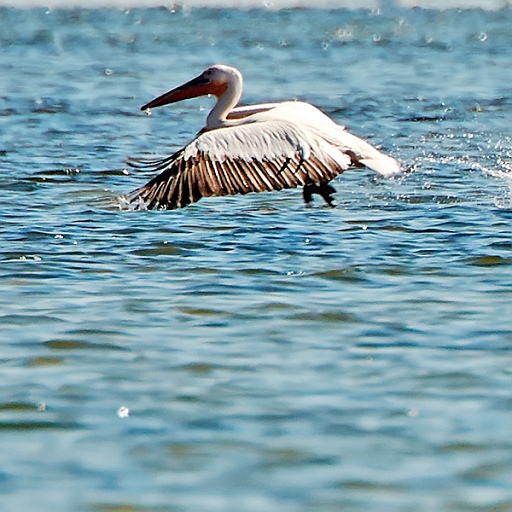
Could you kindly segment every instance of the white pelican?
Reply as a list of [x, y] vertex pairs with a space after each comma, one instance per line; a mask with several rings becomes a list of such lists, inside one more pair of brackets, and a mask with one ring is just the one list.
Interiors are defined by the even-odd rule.
[[172, 209], [187, 206], [203, 197], [277, 190], [302, 186], [305, 203], [311, 202], [313, 193], [321, 195], [328, 204], [332, 206], [334, 189], [328, 182], [350, 167], [367, 167], [385, 176], [390, 176], [400, 171], [398, 163], [392, 158], [383, 154], [366, 142], [351, 134], [312, 105], [297, 101], [236, 107], [242, 93], [243, 76], [236, 68], [225, 65], [216, 65], [207, 69], [199, 76], [143, 105], [141, 111], [199, 96], [212, 95], [218, 99], [207, 117], [206, 125], [192, 142], [174, 154], [164, 159], [148, 161], [134, 159], [129, 162], [134, 167], [154, 170], [161, 172], [145, 185], [120, 198], [120, 206], [135, 209]]

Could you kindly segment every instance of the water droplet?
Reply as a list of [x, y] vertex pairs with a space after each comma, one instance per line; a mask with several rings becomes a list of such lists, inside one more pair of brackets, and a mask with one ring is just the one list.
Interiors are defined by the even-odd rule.
[[24, 255], [20, 257], [19, 260], [24, 261], [41, 262], [42, 260], [42, 258], [36, 255]]
[[117, 414], [119, 418], [124, 418], [128, 417], [130, 413], [129, 408], [125, 406], [122, 406], [118, 409]]

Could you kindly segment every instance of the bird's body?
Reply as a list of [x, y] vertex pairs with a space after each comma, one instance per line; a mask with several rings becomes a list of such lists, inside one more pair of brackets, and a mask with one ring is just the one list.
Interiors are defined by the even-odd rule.
[[208, 69], [195, 79], [159, 97], [143, 106], [144, 110], [194, 97], [210, 94], [217, 96], [217, 102], [207, 118], [206, 125], [192, 142], [168, 158], [150, 161], [132, 161], [132, 166], [161, 172], [145, 185], [120, 198], [120, 205], [138, 209], [170, 209], [183, 207], [204, 197], [267, 191], [303, 186], [305, 202], [311, 201], [312, 194], [319, 194], [331, 205], [334, 189], [327, 183], [351, 166], [368, 167], [385, 176], [393, 175], [400, 171], [398, 163], [392, 158], [383, 154], [366, 142], [351, 134], [312, 105], [297, 101], [236, 107], [242, 93], [242, 74], [230, 66], [218, 65]]

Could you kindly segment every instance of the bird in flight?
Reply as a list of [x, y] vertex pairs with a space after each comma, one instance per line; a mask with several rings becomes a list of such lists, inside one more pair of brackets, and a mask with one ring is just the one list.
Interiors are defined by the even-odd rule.
[[207, 69], [196, 78], [158, 97], [141, 107], [144, 111], [160, 106], [206, 95], [216, 96], [217, 100], [206, 121], [206, 125], [188, 145], [166, 158], [153, 160], [130, 159], [131, 167], [153, 171], [158, 174], [146, 184], [119, 198], [119, 206], [124, 209], [172, 209], [184, 207], [204, 197], [232, 195], [303, 187], [304, 202], [311, 203], [314, 193], [319, 195], [332, 207], [335, 189], [329, 182], [350, 167], [367, 167], [384, 176], [391, 176], [401, 171], [397, 161], [349, 132], [315, 107], [305, 102], [289, 101], [236, 107], [242, 95], [243, 81], [242, 74], [236, 68], [225, 65], [216, 65]]

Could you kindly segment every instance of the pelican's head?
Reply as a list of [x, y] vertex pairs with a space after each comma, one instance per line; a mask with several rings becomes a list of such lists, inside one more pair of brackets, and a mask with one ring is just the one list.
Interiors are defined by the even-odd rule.
[[141, 107], [141, 111], [156, 107], [192, 98], [208, 95], [212, 95], [218, 98], [222, 96], [230, 88], [237, 92], [241, 93], [243, 80], [242, 75], [236, 68], [229, 66], [220, 64], [208, 68], [197, 77], [186, 83], [158, 97]]

